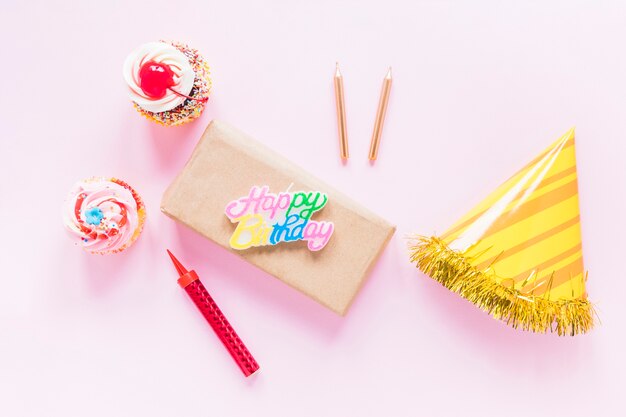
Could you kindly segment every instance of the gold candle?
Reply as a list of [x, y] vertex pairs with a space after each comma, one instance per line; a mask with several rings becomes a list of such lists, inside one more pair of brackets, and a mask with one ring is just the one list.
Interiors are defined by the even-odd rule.
[[383, 81], [376, 117], [370, 146], [369, 159], [373, 161], [377, 159], [378, 151], [385, 117], [392, 83], [391, 67], [390, 67]]
[[335, 96], [337, 116], [338, 131], [340, 146], [340, 154], [342, 159], [348, 159], [349, 155], [347, 133], [344, 94], [343, 77], [339, 70], [338, 63], [336, 63], [336, 69], [334, 77]]

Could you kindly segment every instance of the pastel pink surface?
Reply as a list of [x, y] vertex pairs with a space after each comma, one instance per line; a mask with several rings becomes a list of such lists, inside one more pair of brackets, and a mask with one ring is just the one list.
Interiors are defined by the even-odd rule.
[[[4, 5], [0, 20], [4, 59], [1, 70], [0, 118], [2, 263], [4, 276], [0, 300], [0, 416], [68, 415], [258, 415], [511, 415], [619, 415], [626, 362], [623, 262], [626, 203], [626, 150], [624, 114], [626, 107], [625, 3], [619, 1], [585, 2], [418, 1], [414, 2], [325, 1], [311, 2], [132, 2], [84, 3], [26, 2]], [[221, 118], [247, 132], [395, 224], [399, 229], [347, 316], [343, 319], [158, 213], [161, 192], [184, 164], [210, 118]], [[574, 124], [576, 132], [585, 263], [590, 272], [588, 290], [603, 320], [591, 334], [573, 338], [529, 334], [511, 329], [425, 277], [408, 263], [403, 236], [413, 232], [440, 232]], [[139, 44], [156, 39], [180, 39], [201, 50], [212, 66], [214, 91], [202, 118], [186, 127], [162, 128], [139, 117], [128, 100], [120, 69], [126, 54]], [[143, 196], [149, 213], [145, 230], [133, 247], [119, 255], [102, 257], [86, 254], [72, 244], [61, 224], [61, 203], [75, 180], [95, 175], [116, 176], [129, 182]], [[179, 285], [165, 249], [170, 248], [187, 267], [194, 268], [261, 366], [260, 374], [246, 381]], [[351, 160], [344, 167], [339, 159], [332, 79], [335, 61], [339, 61], [344, 78]], [[383, 76], [391, 64], [394, 80], [378, 161], [371, 167], [366, 158]]]

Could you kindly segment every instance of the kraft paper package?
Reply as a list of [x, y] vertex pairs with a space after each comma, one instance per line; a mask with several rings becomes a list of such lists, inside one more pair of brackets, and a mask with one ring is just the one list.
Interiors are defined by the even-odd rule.
[[[236, 253], [247, 261], [307, 295], [340, 315], [344, 315], [368, 274], [395, 231], [395, 227], [245, 134], [223, 122], [215, 120], [209, 124], [186, 165], [164, 193], [161, 205], [162, 212], [226, 249]], [[320, 192], [327, 201], [323, 207], [310, 215], [311, 228], [317, 223], [333, 226], [332, 234], [322, 248], [308, 245], [305, 240], [286, 241], [241, 249], [231, 248], [231, 238], [238, 226], [224, 211], [231, 202], [250, 195], [251, 190], [266, 188], [276, 196], [289, 190], [307, 193]]]

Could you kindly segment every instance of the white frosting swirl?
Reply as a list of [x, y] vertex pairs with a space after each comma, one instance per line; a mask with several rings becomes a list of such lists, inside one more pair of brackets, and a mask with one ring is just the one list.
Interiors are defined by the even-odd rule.
[[139, 75], [142, 65], [151, 61], [168, 65], [174, 73], [174, 85], [172, 89], [181, 94], [189, 95], [193, 87], [195, 74], [189, 60], [180, 50], [165, 42], [150, 42], [140, 46], [126, 58], [123, 68], [123, 75], [129, 87], [130, 98], [142, 108], [147, 111], [158, 113], [173, 109], [184, 102], [186, 98], [179, 95], [168, 89], [164, 97], [157, 99], [152, 98], [145, 94], [141, 88]]

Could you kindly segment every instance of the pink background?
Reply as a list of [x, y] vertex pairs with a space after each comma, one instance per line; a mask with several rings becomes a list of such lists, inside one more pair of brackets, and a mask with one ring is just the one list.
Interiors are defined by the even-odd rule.
[[[626, 369], [624, 249], [625, 214], [626, 4], [620, 1], [386, 1], [237, 2], [217, 1], [76, 2], [3, 2], [0, 20], [2, 47], [0, 110], [2, 281], [0, 292], [0, 415], [7, 416], [407, 415], [614, 416], [623, 408], [621, 387]], [[341, 318], [160, 214], [160, 195], [185, 162], [207, 123], [214, 117], [231, 122], [399, 226], [398, 230], [345, 319]], [[591, 299], [596, 302], [602, 323], [589, 334], [574, 338], [532, 334], [510, 329], [418, 272], [407, 260], [404, 237], [409, 234], [440, 232], [500, 183], [575, 124], [576, 128], [585, 257]], [[214, 90], [202, 119], [182, 128], [162, 128], [139, 117], [128, 100], [120, 69], [126, 54], [139, 44], [160, 38], [182, 40], [201, 50], [212, 66]], [[73, 181], [94, 175], [119, 176], [137, 188], [146, 200], [149, 218], [144, 233], [134, 247], [119, 256], [90, 256], [74, 246], [61, 227], [61, 206]], [[197, 271], [261, 364], [262, 373], [246, 381], [175, 281], [176, 275], [164, 251], [167, 246]], [[366, 158], [381, 82], [388, 66], [393, 65], [394, 81], [379, 161], [371, 167]], [[336, 59], [344, 72], [351, 153], [347, 167], [339, 163], [332, 79]]]

